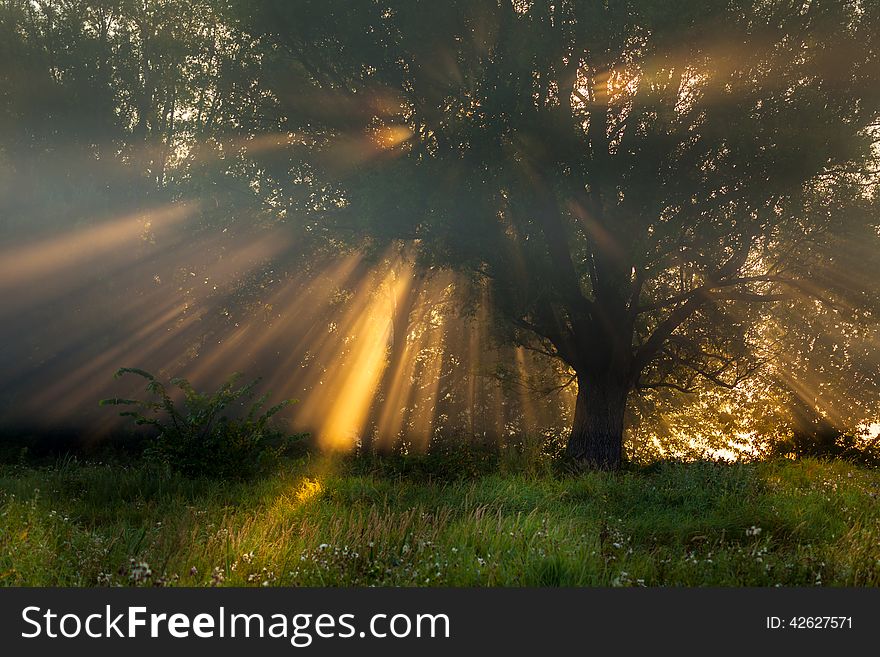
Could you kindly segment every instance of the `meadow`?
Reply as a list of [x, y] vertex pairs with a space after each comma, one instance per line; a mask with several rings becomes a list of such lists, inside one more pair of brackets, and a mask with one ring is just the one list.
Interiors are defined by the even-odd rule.
[[568, 473], [516, 459], [470, 457], [453, 463], [422, 457], [332, 457], [309, 455], [284, 460], [273, 473], [248, 482], [187, 477], [130, 459], [88, 460], [70, 455], [43, 464], [23, 463], [0, 465], [0, 586], [843, 586], [880, 585], [880, 472], [840, 461], [782, 460], [732, 464], [706, 461], [659, 463], [615, 473]]

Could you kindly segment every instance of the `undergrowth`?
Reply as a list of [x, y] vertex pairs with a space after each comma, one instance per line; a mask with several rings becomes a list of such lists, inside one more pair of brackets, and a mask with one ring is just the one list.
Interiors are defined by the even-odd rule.
[[289, 585], [342, 586], [751, 586], [798, 585], [873, 586], [880, 584], [880, 473], [842, 462], [780, 460], [747, 464], [663, 463], [619, 473], [560, 474], [535, 468], [518, 471], [497, 452], [492, 466], [452, 475], [453, 466], [442, 469], [436, 459], [370, 456], [332, 459], [312, 456], [284, 460], [272, 474], [248, 482], [186, 476], [151, 463], [84, 461], [69, 457], [46, 466], [0, 465], [0, 585], [145, 586]]

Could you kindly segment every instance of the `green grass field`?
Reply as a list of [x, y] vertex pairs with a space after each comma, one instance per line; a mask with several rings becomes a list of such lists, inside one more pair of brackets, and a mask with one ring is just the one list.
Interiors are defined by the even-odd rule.
[[880, 584], [880, 471], [862, 469], [843, 462], [784, 461], [731, 465], [704, 462], [662, 464], [617, 474], [554, 475], [548, 472], [518, 473], [509, 468], [443, 479], [403, 461], [310, 458], [286, 462], [278, 473], [249, 484], [187, 479], [143, 466], [62, 459], [50, 466], [0, 466], [0, 585], [347, 586], [751, 586], [798, 585], [871, 586]]

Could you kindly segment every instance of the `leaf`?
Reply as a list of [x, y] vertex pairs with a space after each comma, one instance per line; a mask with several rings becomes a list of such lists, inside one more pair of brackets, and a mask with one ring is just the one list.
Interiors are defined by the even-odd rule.
[[136, 368], [123, 367], [118, 369], [114, 374], [114, 378], [120, 378], [123, 374], [130, 373], [139, 375], [152, 381], [156, 378], [151, 374], [142, 369]]

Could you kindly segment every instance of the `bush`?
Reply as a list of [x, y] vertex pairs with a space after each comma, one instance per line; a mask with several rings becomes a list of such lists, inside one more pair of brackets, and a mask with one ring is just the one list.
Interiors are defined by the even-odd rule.
[[213, 393], [198, 393], [185, 378], [172, 378], [169, 383], [183, 392], [184, 400], [182, 408], [178, 408], [168, 391], [168, 387], [146, 371], [135, 368], [121, 368], [115, 374], [116, 379], [125, 374], [134, 374], [147, 379], [146, 392], [154, 396], [155, 400], [113, 398], [101, 400], [99, 404], [131, 406], [138, 410], [125, 410], [119, 415], [132, 417], [137, 425], [153, 425], [159, 432], [148, 440], [144, 453], [145, 457], [189, 476], [204, 476], [228, 478], [244, 478], [265, 470], [275, 464], [282, 453], [295, 441], [304, 438], [306, 434], [288, 435], [269, 424], [271, 417], [294, 400], [286, 400], [260, 413], [267, 400], [267, 394], [258, 398], [243, 417], [229, 417], [221, 412], [232, 404], [244, 405], [246, 400], [252, 398], [258, 380], [235, 388], [241, 374], [234, 374]]
[[798, 459], [811, 458], [829, 460], [845, 460], [853, 463], [870, 467], [880, 467], [880, 439], [876, 438], [867, 441], [851, 433], [847, 433], [826, 423], [811, 431], [795, 431], [790, 438], [778, 442], [772, 446], [769, 453], [771, 457], [785, 457]]

